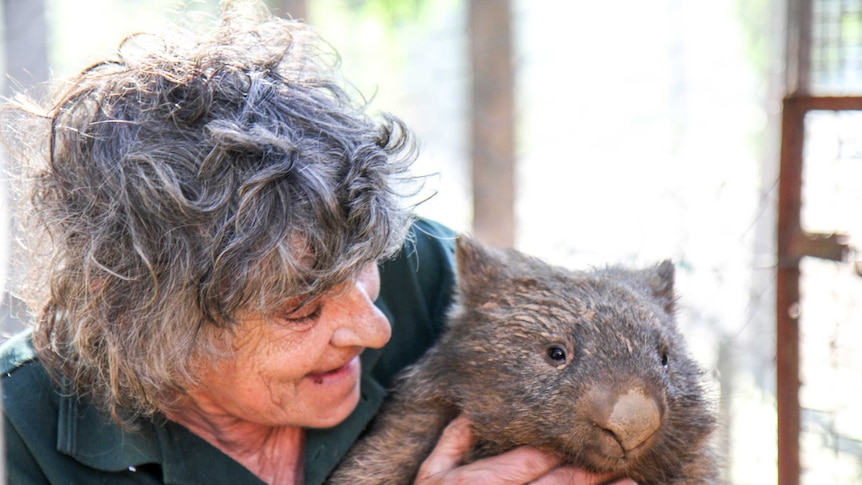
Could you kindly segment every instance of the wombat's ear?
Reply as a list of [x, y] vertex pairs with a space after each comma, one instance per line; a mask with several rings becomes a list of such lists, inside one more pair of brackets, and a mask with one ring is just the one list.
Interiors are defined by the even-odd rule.
[[467, 290], [484, 285], [500, 269], [500, 258], [496, 256], [493, 249], [466, 235], [461, 234], [456, 239], [456, 258], [459, 287], [463, 290]]
[[676, 308], [675, 279], [675, 269], [673, 263], [669, 260], [665, 260], [656, 266], [642, 271], [641, 278], [653, 295], [668, 313], [674, 313]]

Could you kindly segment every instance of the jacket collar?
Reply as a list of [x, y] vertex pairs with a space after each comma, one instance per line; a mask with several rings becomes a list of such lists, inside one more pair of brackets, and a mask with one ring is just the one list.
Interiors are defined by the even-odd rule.
[[216, 448], [178, 424], [163, 419], [141, 422], [135, 431], [123, 429], [90, 405], [73, 396], [63, 395], [59, 401], [57, 447], [59, 452], [70, 456], [82, 464], [101, 471], [114, 472], [137, 469], [147, 465], [161, 465], [163, 483], [181, 485], [206, 485], [246, 483], [251, 484], [263, 483], [249, 471]]

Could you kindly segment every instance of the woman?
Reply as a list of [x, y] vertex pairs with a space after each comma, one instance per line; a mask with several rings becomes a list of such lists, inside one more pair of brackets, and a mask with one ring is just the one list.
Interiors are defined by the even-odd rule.
[[[8, 481], [15, 484], [68, 483], [321, 483], [376, 412], [392, 376], [428, 349], [440, 331], [453, 286], [451, 232], [435, 223], [412, 220], [396, 188], [413, 160], [413, 142], [407, 129], [392, 116], [376, 120], [366, 115], [341, 87], [315, 37], [302, 25], [271, 17], [259, 4], [229, 5], [213, 38], [134, 36], [122, 44], [118, 58], [96, 64], [79, 74], [45, 111], [21, 101], [4, 109], [6, 127], [39, 152], [18, 151], [21, 160], [45, 160], [32, 170], [32, 235], [48, 247], [34, 329], [5, 342], [2, 351]], [[466, 466], [458, 466], [470, 442], [469, 423], [459, 418], [448, 428], [422, 468], [416, 483], [574, 483], [601, 478], [558, 466], [557, 459], [526, 448]]]

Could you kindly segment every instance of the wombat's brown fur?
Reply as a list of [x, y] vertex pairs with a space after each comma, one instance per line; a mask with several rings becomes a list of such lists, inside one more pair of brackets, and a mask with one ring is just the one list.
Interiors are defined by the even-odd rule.
[[459, 295], [446, 332], [439, 344], [405, 373], [367, 436], [353, 448], [329, 482], [339, 484], [412, 484], [422, 461], [429, 455], [446, 424], [462, 412], [471, 419], [477, 440], [471, 460], [527, 445], [560, 454], [570, 465], [631, 478], [641, 484], [702, 484], [718, 482], [718, 469], [710, 441], [716, 422], [702, 385], [702, 373], [688, 354], [674, 321], [674, 268], [670, 262], [640, 271], [615, 268], [579, 273], [554, 267], [514, 251], [499, 252], [462, 237], [457, 244]]

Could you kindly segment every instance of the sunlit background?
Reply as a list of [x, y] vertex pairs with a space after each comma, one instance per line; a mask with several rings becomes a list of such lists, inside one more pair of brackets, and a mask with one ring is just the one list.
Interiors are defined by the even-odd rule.
[[[516, 110], [516, 247], [573, 269], [615, 263], [650, 264], [669, 257], [677, 263], [682, 327], [698, 360], [710, 371], [721, 411], [729, 480], [738, 485], [776, 482], [776, 434], [774, 344], [775, 215], [779, 125], [784, 72], [785, 2], [776, 0], [620, 0], [611, 2], [512, 0]], [[469, 65], [465, 0], [307, 0], [306, 17], [341, 54], [343, 71], [376, 109], [394, 112], [416, 131], [423, 148], [415, 171], [429, 176], [424, 194], [436, 193], [418, 212], [463, 231], [471, 230], [471, 186], [469, 170]], [[862, 483], [862, 422], [857, 403], [862, 402], [862, 309], [857, 302], [862, 280], [848, 263], [805, 262], [803, 317], [803, 484]], [[215, 13], [215, 0], [185, 4], [170, 0], [45, 0], [51, 78], [61, 78], [113, 52], [120, 39], [131, 31], [161, 31], [179, 11]], [[822, 232], [859, 232], [862, 203], [862, 127], [858, 118], [823, 115], [812, 120], [811, 169], [806, 173], [804, 222]], [[10, 260], [9, 220], [0, 219], [7, 240], [0, 246], [0, 271]], [[1, 270], [0, 282], [15, 284], [17, 272]], [[845, 28], [862, 31], [860, 15]], [[9, 218], [11, 209], [1, 209], [0, 218]]]

